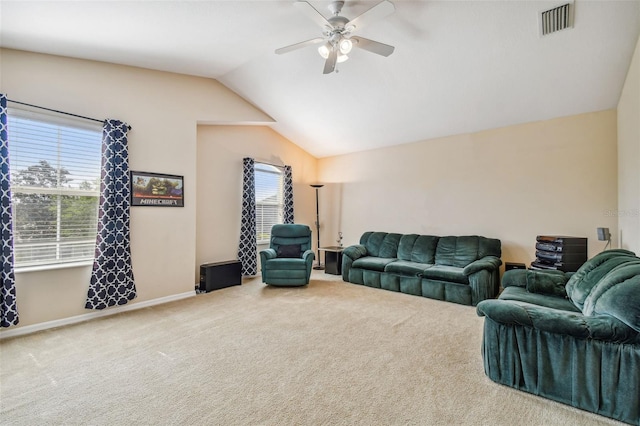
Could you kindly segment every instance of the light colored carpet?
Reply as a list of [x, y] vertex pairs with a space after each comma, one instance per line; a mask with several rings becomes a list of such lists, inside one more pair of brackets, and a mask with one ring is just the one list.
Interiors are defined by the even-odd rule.
[[338, 278], [315, 270], [310, 286], [299, 288], [269, 288], [256, 279], [246, 280], [242, 285], [199, 295], [192, 298], [0, 342], [0, 423], [11, 425], [65, 424], [126, 425], [135, 424], [272, 425], [605, 425], [618, 422], [493, 383], [484, 375], [480, 350], [483, 320], [475, 314], [475, 308], [345, 283]]

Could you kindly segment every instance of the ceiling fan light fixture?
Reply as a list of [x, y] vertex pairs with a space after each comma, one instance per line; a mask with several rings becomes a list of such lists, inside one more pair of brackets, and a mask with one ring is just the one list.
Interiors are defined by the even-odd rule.
[[329, 48], [328, 44], [324, 44], [318, 48], [318, 52], [323, 59], [327, 59], [329, 55], [330, 51], [330, 46]]
[[312, 45], [322, 44], [317, 49], [319, 54], [325, 61], [323, 74], [329, 74], [338, 71], [335, 64], [347, 61], [354, 46], [372, 53], [386, 57], [393, 53], [395, 47], [359, 36], [355, 36], [353, 32], [370, 22], [386, 17], [395, 11], [395, 5], [390, 0], [381, 0], [375, 5], [353, 19], [349, 20], [340, 14], [345, 1], [331, 0], [329, 7], [333, 16], [327, 18], [314, 7], [309, 1], [297, 0], [293, 4], [318, 25], [322, 28], [322, 37], [318, 37], [281, 48], [275, 50], [276, 55], [285, 53]]
[[346, 55], [352, 50], [353, 44], [351, 40], [347, 38], [343, 38], [339, 44], [339, 48], [341, 54]]

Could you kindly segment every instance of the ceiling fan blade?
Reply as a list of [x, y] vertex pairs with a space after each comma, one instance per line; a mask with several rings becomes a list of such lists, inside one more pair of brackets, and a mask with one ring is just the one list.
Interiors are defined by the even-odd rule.
[[353, 36], [355, 37], [351, 37], [351, 41], [355, 41], [354, 46], [371, 52], [380, 55], [387, 57], [393, 53], [395, 48], [394, 46], [389, 45], [358, 36], [359, 37]]
[[321, 42], [325, 40], [321, 37], [316, 38], [286, 46], [275, 50], [275, 54], [283, 54], [315, 44], [316, 44]]
[[331, 27], [331, 25], [325, 17], [316, 9], [309, 3], [305, 1], [297, 1], [293, 4], [296, 7], [319, 26], [324, 29], [327, 26]]
[[346, 27], [353, 26], [357, 29], [359, 29], [373, 21], [381, 19], [391, 14], [396, 10], [394, 4], [386, 0], [384, 0], [379, 3], [366, 11], [357, 17], [351, 20]]
[[326, 60], [325, 63], [323, 74], [327, 74], [332, 73], [335, 69], [338, 53], [337, 48], [336, 50], [335, 48], [330, 51], [329, 55]]

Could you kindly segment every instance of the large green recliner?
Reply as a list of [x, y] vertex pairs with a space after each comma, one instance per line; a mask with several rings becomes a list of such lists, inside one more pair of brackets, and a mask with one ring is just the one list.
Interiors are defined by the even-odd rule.
[[262, 281], [266, 284], [278, 286], [303, 286], [308, 284], [315, 256], [311, 248], [311, 230], [307, 225], [295, 224], [279, 224], [273, 226], [271, 231], [270, 248], [260, 252]]
[[485, 372], [492, 381], [631, 424], [640, 425], [640, 259], [627, 250], [610, 250], [600, 253], [589, 260], [574, 274], [551, 271], [513, 270], [504, 273], [502, 283], [504, 290], [497, 300], [484, 300], [477, 305], [478, 315], [485, 317], [482, 350]]

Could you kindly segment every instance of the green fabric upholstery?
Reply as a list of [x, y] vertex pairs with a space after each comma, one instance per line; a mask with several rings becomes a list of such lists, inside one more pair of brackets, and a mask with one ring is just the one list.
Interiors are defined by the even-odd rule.
[[[266, 284], [278, 286], [300, 286], [307, 285], [309, 282], [313, 262], [315, 255], [311, 249], [311, 230], [307, 225], [295, 224], [279, 224], [273, 226], [271, 231], [270, 248], [260, 251], [262, 281]], [[281, 257], [277, 257], [278, 248], [282, 246], [290, 246], [293, 245], [300, 245], [301, 251], [301, 258]]]
[[555, 309], [572, 312], [581, 312], [580, 309], [576, 308], [572, 301], [564, 297], [552, 296], [552, 295], [528, 292], [525, 287], [511, 286], [504, 289], [499, 298], [501, 300], [519, 301], [544, 306]]
[[429, 279], [433, 279], [450, 282], [454, 282], [464, 284], [469, 284], [468, 276], [463, 273], [463, 269], [458, 267], [447, 266], [441, 265], [435, 265], [430, 268], [424, 270], [422, 276]]
[[369, 256], [385, 258], [396, 258], [397, 254], [398, 246], [401, 236], [400, 234], [396, 234], [381, 232], [367, 232], [360, 238], [360, 244], [365, 246], [366, 249]]
[[405, 235], [402, 235], [399, 242], [398, 246], [397, 255], [398, 259], [406, 261], [412, 261], [412, 257], [411, 257], [414, 245], [419, 236], [420, 235], [414, 234], [409, 234]]
[[516, 270], [505, 272], [503, 279], [504, 290], [497, 300], [484, 300], [477, 304], [477, 314], [485, 317], [482, 350], [485, 373], [496, 382], [635, 425], [640, 425], [640, 258], [625, 250], [610, 250], [596, 255], [571, 275], [557, 272]]
[[412, 262], [428, 264], [434, 264], [435, 253], [438, 240], [438, 237], [424, 235], [408, 234], [401, 237], [398, 247], [398, 259]]
[[625, 263], [611, 270], [593, 289], [585, 301], [583, 308], [583, 312], [585, 316], [607, 315], [618, 319], [640, 333], [640, 258], [638, 261]]
[[487, 317], [484, 324], [483, 343], [484, 372], [495, 382], [634, 425], [639, 425], [640, 412], [639, 405], [640, 363], [637, 344], [614, 344], [604, 341], [572, 337], [531, 327], [514, 324], [508, 325]]
[[565, 285], [568, 279], [564, 274], [544, 273], [544, 271], [537, 271], [533, 270], [531, 271], [527, 271], [526, 278], [526, 290], [531, 293], [536, 293], [553, 295], [562, 297], [566, 297], [566, 292]]
[[378, 257], [368, 256], [357, 259], [353, 263], [353, 267], [383, 272], [389, 263], [397, 261], [395, 258], [386, 258]]
[[612, 269], [617, 266], [635, 259], [634, 253], [626, 250], [615, 249], [602, 252], [585, 262], [568, 281], [566, 285], [567, 294], [580, 309], [582, 309], [584, 302], [594, 286]]
[[411, 234], [404, 235], [384, 232], [366, 232], [361, 236], [359, 244], [347, 247], [343, 252], [342, 261], [342, 280], [353, 283], [463, 304], [474, 305], [482, 300], [495, 297], [499, 287], [499, 271], [501, 251], [500, 240], [487, 238], [479, 236], [445, 237]]
[[439, 238], [435, 256], [435, 263], [439, 265], [459, 267], [465, 267], [474, 261], [488, 256], [492, 256], [497, 258], [501, 258], [501, 246], [499, 240], [476, 236], [448, 236]]
[[463, 274], [468, 276], [481, 270], [494, 270], [498, 268], [502, 263], [501, 259], [492, 255], [488, 255], [477, 260], [473, 261], [464, 267]]
[[421, 276], [425, 270], [434, 266], [433, 264], [421, 263], [413, 262], [411, 261], [399, 260], [390, 263], [385, 266], [384, 272], [392, 273], [401, 275], [416, 276]]

